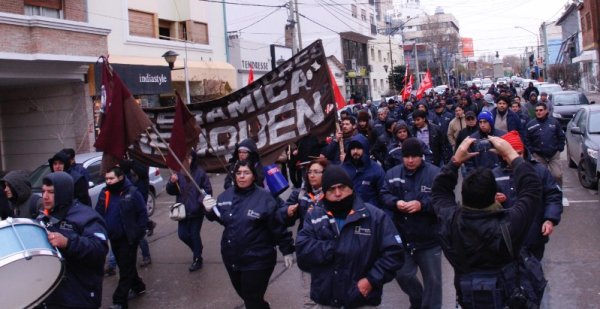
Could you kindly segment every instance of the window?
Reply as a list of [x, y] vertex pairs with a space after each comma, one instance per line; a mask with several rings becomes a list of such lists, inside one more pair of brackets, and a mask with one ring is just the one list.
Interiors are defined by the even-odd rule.
[[195, 43], [205, 44], [209, 44], [208, 27], [209, 26], [205, 23], [198, 22], [192, 21], [188, 21], [189, 23], [189, 40]]
[[356, 19], [357, 15], [357, 9], [356, 5], [352, 4], [351, 3], [351, 7], [352, 17], [355, 17]]
[[178, 38], [182, 40], [188, 40], [187, 22], [179, 22], [178, 25]]
[[156, 37], [155, 32], [155, 14], [133, 10], [128, 10], [129, 24], [129, 31], [130, 35], [145, 37], [149, 37], [153, 38]]
[[371, 25], [375, 25], [375, 21], [374, 16], [373, 14], [370, 14], [370, 23]]
[[582, 32], [586, 30], [585, 23], [585, 21], [584, 16], [581, 16], [580, 19], [581, 30]]
[[588, 30], [588, 31], [592, 29], [591, 18], [591, 14], [592, 13], [588, 12], [586, 14], [586, 27]]
[[375, 53], [374, 48], [371, 48], [371, 60], [374, 61], [375, 59]]
[[63, 13], [62, 0], [24, 0], [24, 14], [28, 16], [41, 16], [55, 18], [64, 18]]
[[382, 55], [381, 50], [378, 50], [378, 61], [381, 62], [382, 60]]
[[377, 80], [375, 79], [373, 79], [373, 89], [376, 91], [378, 91], [377, 82]]
[[160, 18], [158, 22], [159, 24], [159, 29], [158, 27], [159, 33], [159, 39], [167, 40], [171, 40], [172, 38], [176, 38], [173, 34], [177, 33], [174, 31], [175, 23], [171, 21], [161, 19]]
[[362, 21], [366, 21], [367, 20], [366, 17], [366, 11], [363, 9], [361, 9], [361, 19]]

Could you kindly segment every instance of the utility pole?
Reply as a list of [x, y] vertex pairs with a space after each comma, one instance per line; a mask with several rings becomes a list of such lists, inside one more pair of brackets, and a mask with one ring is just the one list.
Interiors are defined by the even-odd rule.
[[542, 25], [544, 40], [544, 48], [545, 50], [543, 62], [544, 74], [544, 80], [548, 80], [547, 67], [547, 63], [549, 56], [548, 46], [547, 33], [547, 29], [545, 21], [544, 23], [543, 21]]
[[294, 0], [295, 4], [295, 21], [297, 25], [297, 29], [295, 26], [296, 32], [297, 30], [298, 45], [300, 50], [303, 49], [302, 39], [301, 36], [301, 31], [299, 15], [298, 6], [298, 1], [296, 0]]
[[416, 69], [416, 73], [417, 83], [420, 84], [419, 64], [418, 55], [418, 50], [416, 40], [414, 44], [415, 48], [415, 60], [416, 66], [415, 64]]
[[[388, 31], [389, 48], [390, 56], [390, 71], [392, 78], [391, 82], [390, 83], [390, 89], [391, 89], [395, 88], [393, 87], [395, 82], [394, 71], [393, 58], [393, 54], [391, 42], [391, 28], [389, 28]], [[391, 22], [389, 25], [391, 26]]]
[[289, 0], [288, 5], [289, 13], [288, 22], [292, 28], [292, 34], [291, 32], [292, 38], [292, 55], [295, 55], [297, 52], [297, 44], [296, 37], [297, 39], [295, 16], [294, 8], [294, 4], [293, 0]]

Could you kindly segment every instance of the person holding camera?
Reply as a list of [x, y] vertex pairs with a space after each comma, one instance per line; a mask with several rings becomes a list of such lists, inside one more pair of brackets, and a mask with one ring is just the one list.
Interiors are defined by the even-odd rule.
[[[517, 194], [513, 207], [505, 209], [495, 200], [496, 192], [496, 181], [491, 169], [479, 168], [467, 175], [462, 182], [462, 206], [457, 205], [455, 194], [459, 167], [478, 153], [468, 151], [476, 139], [469, 137], [462, 142], [449, 163], [444, 166], [441, 173], [434, 181], [432, 191], [432, 204], [438, 218], [440, 239], [443, 252], [455, 271], [454, 282], [457, 294], [457, 299], [462, 308], [503, 308], [513, 301], [514, 282], [503, 280], [502, 269], [515, 261], [507, 243], [517, 255], [541, 205], [542, 184], [533, 166], [518, 155], [511, 145], [500, 137], [490, 136], [489, 140], [495, 150], [513, 169], [513, 178]], [[504, 237], [503, 230], [509, 234]]]

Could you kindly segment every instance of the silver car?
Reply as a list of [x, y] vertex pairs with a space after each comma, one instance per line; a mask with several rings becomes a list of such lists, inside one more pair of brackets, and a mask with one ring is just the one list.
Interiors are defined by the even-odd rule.
[[[102, 156], [102, 152], [89, 153], [77, 154], [75, 158], [76, 163], [82, 164], [89, 174], [90, 179], [88, 192], [93, 205], [90, 205], [94, 208], [97, 202], [99, 194], [105, 186], [104, 175], [100, 174]], [[163, 192], [166, 184], [160, 173], [160, 169], [153, 167], [149, 167], [149, 178], [150, 184], [147, 205], [147, 209], [149, 217], [153, 214], [156, 204], [155, 200], [157, 196]], [[34, 170], [29, 176], [29, 180], [32, 185], [33, 192], [39, 194], [41, 193], [41, 189], [43, 177], [50, 172], [50, 166], [46, 163]]]

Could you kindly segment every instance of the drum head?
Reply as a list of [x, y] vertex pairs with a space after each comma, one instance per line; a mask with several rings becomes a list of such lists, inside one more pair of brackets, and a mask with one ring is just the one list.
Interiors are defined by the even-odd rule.
[[3, 308], [24, 308], [31, 307], [40, 303], [57, 287], [63, 277], [64, 267], [62, 260], [53, 254], [35, 253], [30, 252], [33, 256], [28, 260], [24, 258], [16, 259], [12, 262], [0, 267], [0, 279], [3, 283], [0, 292], [0, 296]]

